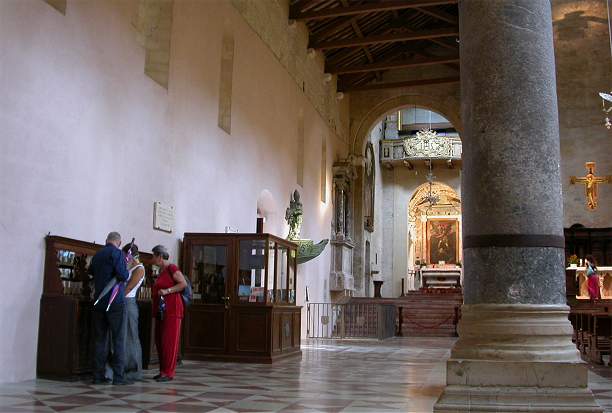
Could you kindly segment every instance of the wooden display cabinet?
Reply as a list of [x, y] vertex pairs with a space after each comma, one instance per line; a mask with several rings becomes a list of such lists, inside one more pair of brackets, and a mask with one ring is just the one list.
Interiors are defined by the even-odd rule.
[[297, 265], [297, 245], [269, 234], [209, 234], [185, 233], [183, 241], [182, 263], [185, 274], [191, 280], [194, 296], [193, 304], [186, 311], [183, 330], [183, 354], [186, 359], [214, 359], [270, 363], [280, 358], [300, 355], [301, 307], [296, 305]]
[[[88, 268], [92, 257], [103, 245], [57, 236], [47, 236], [43, 286], [40, 309], [37, 361], [37, 377], [49, 378], [72, 379], [84, 374], [91, 373], [93, 365], [93, 329], [92, 322], [93, 300], [93, 283], [88, 274]], [[140, 258], [146, 268], [146, 278], [140, 289], [138, 300], [140, 315], [139, 331], [143, 352], [143, 369], [147, 367], [157, 357], [153, 347], [154, 340], [150, 294], [152, 279], [151, 254], [140, 252]]]

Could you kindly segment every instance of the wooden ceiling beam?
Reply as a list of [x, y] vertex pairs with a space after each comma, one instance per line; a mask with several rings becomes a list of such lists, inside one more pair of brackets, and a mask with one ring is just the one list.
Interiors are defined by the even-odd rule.
[[459, 44], [455, 41], [453, 41], [453, 45], [447, 42], [440, 39], [429, 39], [427, 40], [442, 47], [451, 50], [456, 50], [456, 52], [459, 48]]
[[404, 68], [438, 65], [441, 64], [455, 63], [459, 62], [459, 56], [452, 56], [450, 57], [428, 57], [396, 61], [383, 62], [361, 65], [357, 65], [338, 67], [329, 67], [324, 70], [328, 73], [337, 74], [342, 74], [377, 71]]
[[337, 7], [314, 11], [300, 12], [294, 10], [290, 15], [288, 19], [304, 21], [310, 20], [332, 18], [341, 16], [362, 14], [372, 12], [377, 12], [397, 10], [451, 4], [457, 4], [459, 0], [390, 0], [388, 1], [380, 1], [372, 2], [346, 7]]
[[311, 41], [314, 42], [318, 39], [324, 39], [335, 34], [348, 27], [352, 26], [353, 22], [357, 21], [357, 17], [350, 17], [340, 23], [331, 25], [327, 28], [319, 32], [314, 33], [314, 39], [311, 38]]
[[352, 85], [343, 87], [338, 90], [344, 92], [359, 91], [374, 90], [399, 88], [439, 84], [454, 83], [459, 82], [460, 78], [457, 76], [449, 77], [425, 79], [395, 82], [379, 83], [371, 83], [363, 85]]
[[306, 9], [317, 3], [318, 0], [298, 0], [296, 3], [290, 6], [290, 14], [298, 14], [302, 12], [302, 10]]
[[314, 42], [308, 46], [315, 49], [322, 50], [351, 47], [358, 47], [372, 44], [410, 41], [427, 39], [434, 39], [448, 37], [455, 37], [459, 35], [458, 27], [411, 32], [369, 36], [329, 41]]
[[419, 7], [420, 8], [414, 8], [421, 13], [431, 16], [439, 20], [449, 23], [453, 25], [458, 25], [458, 17], [441, 10], [423, 8]]

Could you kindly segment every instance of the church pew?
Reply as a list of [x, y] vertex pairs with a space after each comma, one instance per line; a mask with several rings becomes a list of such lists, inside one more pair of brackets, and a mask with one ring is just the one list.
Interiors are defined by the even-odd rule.
[[610, 346], [612, 334], [612, 306], [610, 306], [609, 300], [594, 302], [581, 302], [572, 307], [570, 311], [569, 319], [574, 329], [574, 340], [577, 347], [584, 357], [595, 363], [602, 364], [604, 355], [610, 355]]
[[603, 364], [603, 355], [610, 355], [610, 340], [612, 336], [612, 314], [605, 312], [598, 312], [591, 314], [589, 325], [591, 329], [589, 336], [588, 350], [587, 355], [592, 362], [599, 364]]

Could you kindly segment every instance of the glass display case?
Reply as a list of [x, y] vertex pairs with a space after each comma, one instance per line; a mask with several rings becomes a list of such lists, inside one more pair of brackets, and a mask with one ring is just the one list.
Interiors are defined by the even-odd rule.
[[[37, 361], [37, 376], [45, 378], [62, 378], [69, 379], [91, 372], [93, 348], [92, 316], [94, 287], [92, 278], [88, 273], [89, 265], [93, 256], [103, 245], [63, 237], [48, 235], [46, 239], [46, 252], [40, 310]], [[156, 356], [152, 338], [151, 305], [151, 289], [156, 271], [151, 264], [152, 255], [141, 251], [140, 260], [145, 266], [146, 278], [141, 287], [138, 295], [140, 315], [139, 331], [143, 352], [143, 367], [147, 368]]]
[[300, 354], [300, 324], [301, 307], [296, 306], [297, 268], [297, 245], [269, 234], [218, 234], [186, 233], [183, 240], [183, 254], [182, 258], [185, 274], [190, 279], [193, 289], [193, 304], [189, 307], [185, 316], [183, 332], [183, 349], [185, 358], [205, 359], [212, 358], [262, 362], [271, 362], [281, 357]]

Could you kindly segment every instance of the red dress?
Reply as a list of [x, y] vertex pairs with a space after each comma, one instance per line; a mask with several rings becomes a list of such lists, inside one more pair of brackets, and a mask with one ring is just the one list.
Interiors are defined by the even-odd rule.
[[161, 320], [158, 314], [159, 304], [159, 290], [171, 288], [177, 284], [171, 276], [180, 269], [174, 264], [170, 264], [162, 270], [152, 289], [152, 298], [153, 310], [155, 317], [155, 331], [156, 345], [159, 356], [160, 364], [160, 375], [173, 378], [175, 374], [176, 364], [179, 348], [181, 323], [184, 313], [183, 301], [180, 292], [171, 293], [164, 296], [165, 304], [165, 311]]
[[588, 279], [587, 284], [588, 292], [590, 299], [599, 299], [601, 298], [600, 294], [599, 281], [599, 276], [595, 273], [587, 277]]

